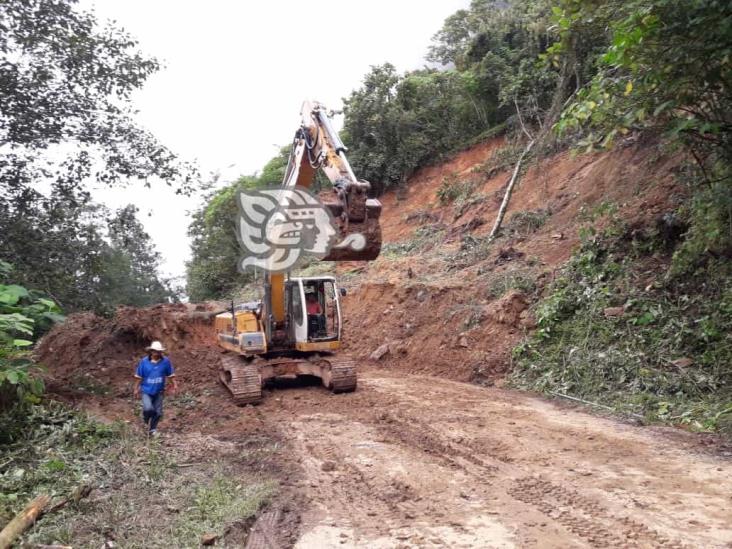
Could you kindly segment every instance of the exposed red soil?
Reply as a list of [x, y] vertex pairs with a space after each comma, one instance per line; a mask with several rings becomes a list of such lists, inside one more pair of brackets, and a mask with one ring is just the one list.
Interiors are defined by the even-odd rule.
[[[394, 349], [380, 360], [385, 367], [467, 381], [495, 382], [510, 366], [510, 352], [534, 324], [529, 312], [497, 320], [490, 315], [496, 286], [516, 272], [533, 280], [537, 292], [524, 298], [527, 306], [540, 295], [579, 244], [578, 230], [583, 219], [603, 204], [614, 204], [618, 214], [629, 226], [650, 225], [665, 212], [675, 210], [685, 193], [672, 176], [680, 158], [661, 155], [657, 146], [645, 144], [619, 148], [611, 152], [575, 156], [565, 152], [531, 163], [513, 194], [503, 226], [510, 222], [513, 213], [548, 210], [546, 222], [532, 234], [510, 234], [496, 240], [483, 258], [466, 268], [451, 270], [450, 254], [458, 251], [462, 236], [486, 237], [494, 222], [510, 173], [506, 171], [487, 178], [474, 170], [496, 153], [502, 141], [494, 140], [458, 154], [451, 162], [421, 170], [408, 182], [407, 195], [398, 200], [395, 192], [385, 195], [382, 219], [386, 244], [408, 242], [418, 227], [436, 223], [445, 229], [435, 253], [411, 254], [398, 259], [380, 259], [369, 265], [345, 301], [348, 350], [365, 361], [374, 349], [389, 341]], [[454, 205], [440, 205], [436, 194], [445, 176], [454, 173], [460, 179], [472, 178], [478, 182], [475, 194], [483, 193], [487, 197], [455, 217]]]

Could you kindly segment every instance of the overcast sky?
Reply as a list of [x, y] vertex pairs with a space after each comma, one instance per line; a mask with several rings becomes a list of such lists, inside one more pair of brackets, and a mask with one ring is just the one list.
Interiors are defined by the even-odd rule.
[[[93, 10], [100, 20], [114, 20], [139, 40], [143, 52], [160, 58], [164, 66], [134, 97], [140, 123], [183, 158], [197, 161], [203, 173], [220, 172], [226, 181], [257, 171], [277, 152], [279, 146], [288, 144], [299, 124], [299, 109], [304, 98], [316, 99], [335, 109], [341, 108], [341, 99], [359, 86], [369, 67], [389, 61], [401, 71], [421, 67], [431, 38], [447, 16], [468, 4], [469, 0], [422, 1], [418, 0], [348, 0], [243, 2], [231, 0], [188, 1], [184, 0], [81, 0], [82, 7]], [[165, 274], [181, 276], [189, 253], [186, 231], [189, 220], [186, 212], [198, 206], [200, 199], [177, 197], [169, 189], [132, 187], [124, 190], [96, 189], [94, 196], [114, 208], [132, 202], [141, 208], [143, 222], [165, 260], [163, 267]]]

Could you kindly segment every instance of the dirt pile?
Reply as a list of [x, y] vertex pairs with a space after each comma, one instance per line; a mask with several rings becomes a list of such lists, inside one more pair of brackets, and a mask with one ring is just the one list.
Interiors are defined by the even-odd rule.
[[[382, 220], [385, 245], [380, 258], [352, 276], [352, 265], [338, 267], [350, 291], [345, 303], [347, 350], [366, 363], [377, 348], [387, 343], [401, 352], [389, 352], [377, 361], [382, 366], [418, 373], [441, 375], [455, 380], [494, 383], [510, 366], [511, 349], [536, 325], [529, 306], [537, 301], [579, 244], [579, 229], [590, 222], [601, 225], [621, 218], [629, 228], [652, 225], [664, 214], [675, 209], [686, 194], [673, 178], [680, 159], [663, 155], [656, 143], [635, 144], [609, 152], [574, 156], [566, 151], [531, 163], [512, 196], [501, 237], [489, 244], [486, 238], [494, 222], [511, 172], [491, 169], [505, 143], [499, 138], [458, 154], [452, 161], [423, 169], [410, 179], [405, 190], [384, 195]], [[440, 200], [446, 189], [460, 193], [455, 200]]]
[[44, 337], [36, 350], [37, 359], [47, 368], [47, 382], [53, 392], [72, 398], [83, 395], [106, 394], [121, 396], [129, 394], [135, 366], [144, 353], [144, 349], [152, 340], [160, 340], [168, 350], [172, 362], [178, 371], [182, 382], [191, 390], [210, 385], [218, 367], [221, 352], [212, 339], [210, 318], [215, 309], [215, 305], [203, 304], [198, 305], [172, 304], [138, 309], [130, 307], [120, 307], [112, 318], [102, 318], [90, 313], [74, 314]]

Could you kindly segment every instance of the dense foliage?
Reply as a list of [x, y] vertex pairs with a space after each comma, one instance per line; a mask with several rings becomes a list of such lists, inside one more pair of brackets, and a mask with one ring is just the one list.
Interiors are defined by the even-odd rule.
[[372, 182], [377, 192], [401, 183], [415, 170], [488, 135], [490, 131], [507, 121], [518, 126], [517, 112], [525, 124], [541, 126], [556, 101], [563, 101], [569, 85], [560, 68], [539, 58], [555, 40], [550, 2], [521, 0], [510, 3], [484, 0], [474, 0], [469, 9], [460, 10], [447, 19], [443, 27], [435, 36], [427, 59], [440, 66], [400, 74], [389, 64], [373, 67], [360, 88], [344, 100], [345, 131], [351, 146], [351, 157], [354, 168], [360, 176]]
[[[35, 365], [28, 355], [27, 349], [55, 322], [62, 320], [59, 306], [42, 293], [13, 283], [13, 267], [9, 264], [0, 260], [0, 413], [22, 412], [26, 403], [36, 402], [43, 390], [43, 385], [40, 379], [34, 375]], [[7, 425], [3, 430], [5, 436], [12, 435]], [[4, 418], [3, 423], [8, 423]]]
[[136, 42], [123, 31], [110, 25], [100, 26], [93, 15], [77, 8], [75, 0], [29, 0], [0, 2], [0, 190], [0, 258], [14, 265], [17, 282], [52, 294], [67, 310], [84, 309], [106, 310], [118, 303], [140, 304], [165, 299], [170, 295], [155, 273], [157, 258], [150, 250], [150, 242], [129, 208], [114, 216], [93, 203], [85, 187], [90, 180], [116, 186], [132, 180], [160, 180], [177, 187], [177, 192], [189, 192], [195, 172], [133, 121], [130, 97], [158, 67], [158, 62], [139, 53]]
[[652, 284], [647, 283], [648, 274], [672, 245], [657, 228], [633, 229], [616, 222], [600, 232], [589, 226], [583, 230], [583, 243], [536, 310], [539, 329], [516, 350], [516, 362], [512, 378], [515, 386], [582, 398], [650, 419], [686, 425], [697, 430], [722, 430], [732, 433], [732, 343], [727, 336], [732, 328], [732, 274], [728, 260], [715, 262], [693, 276], [664, 278], [662, 272]]

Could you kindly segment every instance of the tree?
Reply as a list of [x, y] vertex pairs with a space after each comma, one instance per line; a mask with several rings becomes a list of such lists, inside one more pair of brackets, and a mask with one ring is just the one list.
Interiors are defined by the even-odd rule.
[[608, 146], [619, 136], [634, 130], [660, 130], [686, 144], [705, 170], [703, 159], [712, 152], [732, 158], [732, 4], [715, 0], [698, 0], [683, 2], [668, 0], [599, 2], [592, 0], [563, 0], [555, 12], [565, 40], [590, 22], [603, 24], [610, 30], [610, 43], [598, 54], [596, 66], [598, 70], [590, 82], [582, 88], [576, 101], [568, 107], [559, 126], [560, 131], [586, 130], [586, 144]]
[[181, 193], [189, 189], [192, 173], [179, 163], [173, 154], [133, 121], [130, 97], [160, 65], [155, 59], [145, 57], [137, 49], [137, 44], [127, 33], [110, 25], [100, 29], [94, 16], [76, 9], [76, 0], [13, 0], [0, 3], [0, 113], [0, 145], [4, 149], [0, 167], [0, 188], [14, 196], [31, 186], [40, 178], [52, 181], [66, 188], [78, 188], [88, 176], [112, 185], [134, 178], [147, 179], [157, 177], [169, 183], [178, 182]]
[[100, 27], [94, 16], [78, 9], [76, 0], [11, 0], [0, 3], [0, 195], [0, 258], [14, 264], [18, 282], [53, 294], [70, 310], [87, 307], [99, 310], [119, 301], [119, 297], [97, 292], [114, 292], [109, 267], [111, 261], [132, 263], [120, 275], [128, 278], [139, 256], [111, 245], [107, 237], [106, 212], [92, 202], [85, 185], [90, 180], [118, 186], [136, 178], [149, 184], [156, 179], [175, 186], [176, 192], [190, 192], [197, 173], [134, 121], [130, 97], [159, 67], [158, 62], [139, 53], [136, 42], [127, 33], [111, 25]]
[[[36, 290], [29, 290], [22, 286], [12, 283], [12, 265], [0, 260], [0, 413], [16, 406], [35, 401], [43, 390], [42, 380], [34, 375], [34, 364], [28, 355], [27, 349], [39, 337], [49, 329], [52, 323], [63, 319], [57, 304]], [[5, 433], [0, 438], [5, 438]]]
[[186, 267], [186, 291], [192, 301], [199, 301], [232, 297], [235, 291], [253, 280], [253, 273], [249, 271], [242, 273], [238, 271], [238, 265], [243, 253], [238, 242], [236, 221], [238, 217], [237, 195], [239, 191], [278, 186], [282, 183], [290, 154], [290, 147], [283, 147], [278, 154], [267, 163], [259, 175], [243, 176], [223, 188], [212, 191], [205, 197], [203, 206], [194, 213], [188, 233], [192, 240], [191, 250], [192, 256]]

